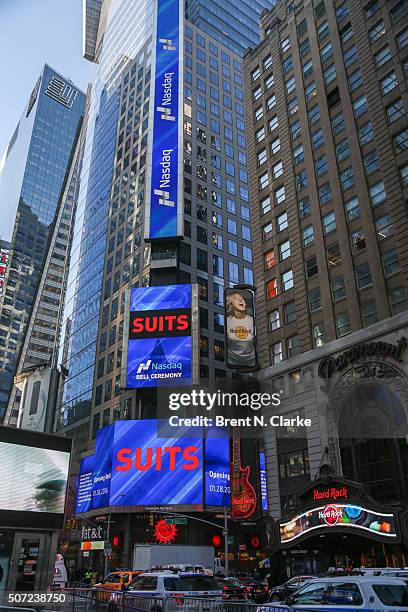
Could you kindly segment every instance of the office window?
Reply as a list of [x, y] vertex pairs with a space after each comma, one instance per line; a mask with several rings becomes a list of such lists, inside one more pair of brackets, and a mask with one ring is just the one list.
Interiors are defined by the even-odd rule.
[[377, 233], [377, 237], [379, 241], [384, 240], [389, 237], [393, 235], [393, 226], [391, 216], [388, 214], [382, 216], [375, 220], [375, 224]]
[[282, 348], [282, 344], [281, 342], [277, 342], [271, 346], [271, 365], [275, 365], [279, 363], [283, 360]]
[[263, 149], [257, 154], [258, 162], [258, 166], [259, 166], [265, 163], [267, 159], [267, 154], [265, 149]]
[[407, 292], [405, 287], [401, 287], [390, 290], [388, 295], [392, 314], [394, 315], [408, 309]]
[[408, 15], [408, 5], [407, 0], [400, 0], [396, 6], [390, 11], [391, 19], [393, 23], [397, 23], [404, 17]]
[[265, 137], [265, 128], [263, 127], [256, 132], [256, 139], [258, 143], [262, 141]]
[[318, 39], [319, 41], [323, 41], [329, 34], [329, 29], [327, 20], [325, 20], [317, 29]]
[[389, 61], [392, 57], [391, 52], [388, 46], [389, 45], [387, 45], [374, 54], [374, 58], [377, 68], [379, 68]]
[[301, 127], [299, 119], [292, 124], [290, 126], [291, 136], [292, 140], [294, 140], [299, 136], [301, 132]]
[[316, 122], [320, 119], [320, 112], [319, 107], [320, 106], [316, 105], [308, 112], [309, 123], [312, 124], [313, 124]]
[[350, 155], [350, 151], [349, 144], [347, 139], [345, 139], [336, 145], [336, 156], [338, 161], [343, 161], [349, 157]]
[[342, 45], [344, 45], [348, 40], [352, 38], [353, 34], [353, 32], [352, 27], [350, 23], [347, 23], [339, 32]]
[[353, 106], [354, 114], [356, 118], [357, 118], [363, 115], [363, 114], [369, 110], [367, 99], [366, 95], [363, 95], [355, 101], [354, 100]]
[[264, 241], [272, 237], [273, 233], [272, 227], [272, 223], [270, 222], [266, 224], [262, 227], [263, 239]]
[[357, 197], [354, 197], [345, 203], [344, 206], [345, 211], [347, 220], [349, 222], [351, 222], [356, 219], [360, 218], [360, 214], [361, 214], [359, 205], [359, 201]]
[[359, 87], [363, 85], [363, 81], [360, 69], [358, 69], [352, 73], [348, 78], [348, 82], [350, 91], [352, 93], [358, 89]]
[[237, 225], [236, 221], [228, 218], [227, 223], [228, 232], [234, 235], [238, 234], [237, 233]]
[[344, 191], [350, 188], [354, 185], [354, 172], [352, 167], [350, 167], [341, 172], [340, 175], [340, 179], [342, 190]]
[[271, 209], [271, 201], [269, 196], [268, 196], [262, 200], [260, 204], [261, 204], [261, 214], [264, 214], [270, 211]]
[[299, 50], [301, 57], [303, 57], [307, 55], [310, 51], [310, 43], [309, 38], [306, 38], [299, 46]]
[[298, 164], [304, 160], [304, 149], [303, 144], [299, 144], [293, 151], [293, 159], [294, 165]]
[[373, 126], [371, 121], [369, 121], [361, 127], [358, 131], [359, 139], [361, 145], [367, 144], [369, 142], [374, 138], [374, 131]]
[[276, 264], [276, 260], [275, 253], [274, 249], [271, 249], [265, 253], [264, 256], [264, 266], [265, 270], [272, 269]]
[[288, 102], [288, 110], [289, 116], [293, 116], [298, 110], [298, 102], [297, 97], [294, 98]]
[[379, 39], [379, 38], [385, 34], [385, 28], [383, 20], [381, 19], [373, 26], [369, 29], [368, 34], [369, 32], [370, 42], [372, 43]]
[[277, 116], [275, 116], [270, 119], [268, 124], [270, 133], [271, 132], [274, 131], [277, 127], [278, 129], [278, 120]]
[[274, 165], [272, 169], [273, 171], [273, 178], [276, 179], [282, 175], [283, 173], [283, 166], [282, 161], [280, 161]]
[[296, 182], [297, 190], [300, 191], [308, 186], [308, 180], [307, 171], [305, 170], [301, 170], [295, 177]]
[[318, 287], [313, 289], [308, 292], [308, 296], [309, 308], [311, 313], [320, 310], [322, 307], [322, 303], [321, 292], [320, 287]]
[[243, 257], [244, 261], [252, 263], [252, 250], [250, 247], [244, 246], [242, 248], [243, 253]]
[[408, 28], [405, 28], [397, 37], [397, 41], [398, 45], [401, 50], [405, 48], [408, 44]]
[[400, 173], [403, 186], [408, 186], [408, 165], [406, 165], [400, 168]]
[[314, 233], [313, 226], [309, 225], [302, 231], [303, 245], [305, 247], [314, 244]]
[[355, 267], [355, 269], [357, 286], [359, 289], [363, 289], [372, 285], [372, 279], [370, 270], [368, 262]]
[[339, 5], [336, 9], [336, 20], [339, 22], [343, 20], [344, 18], [348, 16], [349, 12], [349, 10], [347, 2], [343, 2], [343, 3]]
[[346, 67], [348, 67], [354, 63], [358, 58], [357, 50], [355, 46], [353, 46], [344, 53], [343, 52], [343, 56], [344, 62]]
[[389, 106], [387, 107], [387, 111], [388, 119], [389, 123], [392, 123], [396, 121], [400, 118], [405, 116], [405, 109], [404, 104], [401, 98], [400, 98], [394, 102]]
[[379, 9], [379, 0], [372, 0], [365, 6], [365, 10], [366, 18], [369, 18], [376, 13]]
[[309, 101], [313, 99], [317, 94], [317, 90], [315, 81], [314, 81], [308, 85], [305, 90], [305, 97], [307, 101]]
[[279, 245], [279, 256], [281, 261], [283, 261], [288, 258], [289, 258], [291, 254], [290, 245], [290, 241], [288, 240]]
[[366, 327], [377, 322], [378, 321], [377, 310], [376, 306], [375, 301], [372, 301], [361, 304], [361, 314], [362, 318], [363, 326]]
[[281, 279], [282, 289], [284, 291], [286, 291], [292, 288], [293, 288], [294, 284], [293, 278], [293, 274], [292, 270], [288, 270], [281, 275]]
[[315, 161], [315, 172], [318, 177], [322, 176], [328, 172], [328, 164], [326, 155], [324, 155], [320, 157]]
[[285, 201], [286, 196], [285, 193], [285, 188], [286, 187], [282, 186], [278, 188], [277, 188], [274, 193], [274, 200], [276, 205], [278, 205]]
[[295, 322], [297, 317], [296, 310], [296, 306], [295, 301], [292, 301], [285, 304], [284, 307], [285, 322], [288, 324]]
[[251, 269], [244, 267], [243, 271], [244, 273], [244, 283], [249, 285], [253, 285], [254, 283], [253, 271]]
[[405, 129], [393, 137], [394, 148], [395, 148], [396, 153], [399, 153], [407, 150], [408, 148], [408, 129]]
[[374, 207], [379, 205], [386, 200], [387, 195], [385, 190], [384, 181], [380, 181], [369, 188], [369, 193], [372, 206]]
[[321, 322], [313, 326], [312, 328], [313, 344], [315, 348], [323, 347], [326, 343], [326, 334], [324, 324], [325, 323]]
[[338, 301], [346, 296], [345, 282], [343, 276], [339, 276], [331, 280], [331, 288], [332, 298], [334, 302]]
[[258, 183], [260, 191], [261, 190], [266, 188], [269, 184], [269, 180], [268, 173], [266, 172], [258, 178]]
[[322, 129], [320, 129], [315, 132], [311, 134], [311, 141], [312, 147], [315, 151], [316, 150], [322, 146], [324, 145], [324, 140], [323, 133]]
[[324, 77], [324, 81], [326, 86], [333, 82], [336, 78], [337, 76], [335, 64], [333, 63], [324, 71], [323, 75]]
[[358, 253], [366, 248], [366, 238], [364, 230], [360, 229], [353, 232], [352, 231], [351, 238], [351, 244], [353, 253]]
[[373, 173], [379, 169], [380, 165], [378, 154], [376, 150], [373, 150], [363, 157], [363, 161], [365, 168], [366, 174], [369, 175]]
[[267, 108], [269, 110], [273, 108], [276, 104], [276, 95], [274, 94], [268, 98], [266, 102]]
[[229, 254], [234, 256], [238, 256], [238, 245], [236, 241], [229, 239], [228, 242], [228, 252]]
[[289, 50], [291, 46], [290, 39], [291, 38], [287, 37], [281, 42], [281, 48], [283, 53], [285, 53]]
[[295, 79], [295, 77], [293, 76], [287, 80], [285, 84], [286, 86], [286, 90], [288, 95], [294, 91], [296, 86]]
[[285, 212], [283, 213], [277, 217], [276, 221], [277, 225], [277, 231], [280, 232], [287, 228], [288, 226], [288, 220], [287, 213]]
[[265, 79], [264, 83], [266, 91], [274, 85], [274, 78], [273, 74], [271, 74]]
[[324, 230], [324, 233], [327, 235], [336, 230], [336, 217], [334, 212], [331, 212], [327, 214], [322, 218]]
[[243, 224], [241, 226], [241, 234], [243, 239], [249, 241], [251, 241], [251, 228]]
[[261, 72], [259, 67], [257, 67], [252, 71], [251, 75], [252, 79], [253, 82], [257, 80], [260, 76]]
[[302, 68], [304, 77], [306, 79], [310, 77], [313, 73], [313, 64], [311, 59], [309, 60], [303, 64]]
[[337, 337], [341, 337], [348, 334], [351, 330], [351, 326], [350, 319], [348, 312], [343, 312], [336, 316], [335, 321], [336, 319], [336, 323]]
[[331, 121], [332, 131], [334, 136], [338, 134], [342, 131], [343, 131], [345, 126], [344, 121], [344, 117], [343, 112], [341, 112], [331, 119]]
[[280, 328], [280, 315], [279, 310], [273, 310], [273, 311], [269, 313], [269, 329], [270, 331], [274, 331]]
[[331, 42], [329, 40], [320, 50], [320, 55], [322, 62], [324, 62], [331, 58], [333, 55], [333, 47]]
[[306, 197], [299, 201], [298, 204], [300, 218], [302, 219], [309, 215], [310, 215], [311, 211], [310, 199], [307, 195]]
[[287, 353], [289, 358], [298, 355], [300, 352], [299, 336], [295, 335], [293, 336], [288, 338], [287, 341]]
[[253, 94], [253, 98], [255, 101], [261, 98], [262, 92], [262, 90], [260, 86], [254, 90], [252, 96]]
[[329, 269], [332, 269], [341, 264], [342, 262], [341, 254], [339, 244], [336, 242], [326, 248], [326, 253]]
[[316, 275], [318, 274], [318, 269], [317, 258], [314, 254], [313, 256], [307, 259], [305, 263], [305, 268], [306, 276], [307, 278], [311, 278]]
[[[255, 110], [254, 113], [255, 121], [259, 121], [263, 116], [263, 109], [261, 105], [260, 107]], [[215, 114], [212, 107], [212, 114]], [[213, 105], [212, 106], [213, 108]]]
[[380, 81], [380, 84], [383, 95], [385, 95], [391, 91], [398, 86], [398, 80], [395, 71], [392, 71], [385, 77]]
[[263, 66], [264, 70], [265, 70], [272, 66], [272, 59], [271, 55], [268, 55], [263, 61]]
[[230, 261], [228, 265], [229, 271], [229, 278], [230, 282], [238, 283], [239, 281], [239, 271], [238, 264], [235, 263]]
[[271, 144], [271, 154], [275, 154], [280, 151], [281, 146], [280, 145], [280, 139], [278, 138], [274, 140], [273, 140]]
[[274, 279], [272, 279], [266, 283], [266, 296], [268, 300], [272, 299], [277, 296], [277, 282], [275, 277]]
[[386, 253], [382, 256], [382, 260], [384, 272], [384, 276], [387, 277], [391, 276], [396, 273], [400, 271], [400, 264], [398, 254], [394, 248]]

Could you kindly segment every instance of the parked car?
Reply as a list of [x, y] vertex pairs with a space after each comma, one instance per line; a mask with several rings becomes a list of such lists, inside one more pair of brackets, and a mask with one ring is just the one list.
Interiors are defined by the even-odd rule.
[[247, 599], [247, 591], [244, 585], [238, 578], [232, 577], [221, 579], [219, 580], [222, 591], [222, 596], [223, 600], [236, 600], [241, 601]]
[[200, 603], [200, 612], [213, 612], [217, 610], [217, 601], [222, 609], [222, 591], [219, 580], [202, 573], [176, 573], [169, 571], [161, 571], [159, 572], [145, 572], [139, 575], [123, 593], [115, 592], [111, 594], [108, 606], [108, 612], [115, 612], [121, 608], [136, 608], [140, 610], [166, 610], [166, 612], [179, 611], [182, 604], [183, 609], [197, 609], [197, 598], [204, 600], [208, 599], [208, 609], [205, 603]]
[[247, 594], [248, 599], [257, 603], [262, 603], [268, 599], [268, 595], [269, 587], [264, 583], [258, 580], [251, 578], [245, 578], [241, 580], [242, 585], [243, 584]]
[[346, 608], [355, 612], [361, 609], [365, 611], [372, 610], [384, 612], [402, 612], [408, 610], [408, 586], [402, 579], [377, 576], [353, 576], [349, 577], [319, 578], [309, 582], [288, 598], [284, 604], [278, 604], [274, 602], [268, 603], [258, 607], [257, 612], [287, 612], [320, 610], [321, 612], [342, 611]]
[[302, 575], [293, 577], [284, 583], [275, 587], [271, 588], [268, 594], [268, 601], [276, 601], [281, 602], [286, 600], [289, 596], [295, 592], [302, 586], [306, 583], [314, 579], [315, 577], [311, 575]]

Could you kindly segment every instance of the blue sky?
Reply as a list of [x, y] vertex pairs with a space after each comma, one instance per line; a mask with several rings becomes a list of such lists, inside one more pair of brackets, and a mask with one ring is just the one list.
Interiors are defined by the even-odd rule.
[[63, 75], [70, 78], [76, 85], [85, 91], [92, 74], [92, 64], [82, 59], [82, 0], [0, 0], [0, 77], [1, 81], [0, 92], [0, 157], [2, 156], [44, 63], [48, 63]]

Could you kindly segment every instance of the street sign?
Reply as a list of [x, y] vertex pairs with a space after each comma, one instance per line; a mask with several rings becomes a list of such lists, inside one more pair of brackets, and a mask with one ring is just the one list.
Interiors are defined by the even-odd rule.
[[228, 536], [228, 544], [232, 544], [230, 545], [234, 544], [234, 537], [232, 536]]
[[187, 523], [187, 518], [183, 517], [173, 517], [171, 518], [166, 518], [166, 522], [169, 524], [174, 525], [186, 525]]
[[104, 552], [105, 556], [108, 556], [112, 554], [112, 544], [110, 543], [106, 543], [104, 548]]

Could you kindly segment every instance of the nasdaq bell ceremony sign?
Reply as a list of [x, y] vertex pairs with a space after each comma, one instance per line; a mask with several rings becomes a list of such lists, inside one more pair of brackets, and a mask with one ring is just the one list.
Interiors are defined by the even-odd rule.
[[196, 285], [187, 284], [154, 287], [132, 288], [126, 307], [128, 311], [128, 323], [124, 336], [124, 357], [121, 384], [122, 388], [136, 388], [191, 384], [193, 380], [193, 366], [195, 362], [194, 339], [196, 335], [195, 297]]
[[180, 0], [159, 0], [156, 4], [156, 33], [155, 56], [153, 63], [155, 73], [154, 82], [154, 94], [152, 98], [152, 109], [149, 130], [152, 135], [150, 142], [152, 154], [151, 166], [148, 170], [147, 182], [148, 188], [147, 208], [145, 218], [145, 238], [150, 240], [177, 237], [182, 235], [182, 196], [181, 192], [182, 170], [182, 128], [181, 124], [182, 116], [182, 80], [179, 76], [182, 72], [182, 43], [183, 39]]
[[80, 513], [109, 506], [137, 506], [140, 510], [155, 506], [180, 507], [191, 510], [202, 510], [204, 504], [212, 506], [228, 506], [230, 502], [229, 487], [230, 454], [229, 449], [229, 435], [227, 430], [205, 431], [200, 427], [178, 427], [176, 433], [165, 420], [148, 419], [119, 421], [98, 431], [95, 454], [82, 459], [77, 485], [76, 512]]

